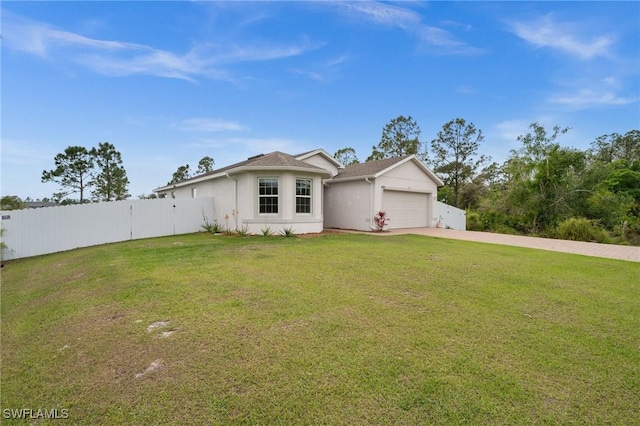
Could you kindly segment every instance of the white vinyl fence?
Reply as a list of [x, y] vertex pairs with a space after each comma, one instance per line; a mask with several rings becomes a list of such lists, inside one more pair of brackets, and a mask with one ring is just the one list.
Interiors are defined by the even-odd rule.
[[437, 202], [438, 216], [438, 226], [442, 228], [449, 228], [459, 230], [466, 230], [466, 211], [444, 203], [439, 201]]
[[68, 250], [76, 248], [129, 240], [190, 233], [199, 231], [204, 223], [203, 214], [212, 222], [213, 210], [213, 197], [194, 198], [132, 200], [19, 210], [1, 212], [2, 218], [1, 226], [3, 230], [2, 240], [6, 246], [3, 252], [3, 259], [15, 259]]

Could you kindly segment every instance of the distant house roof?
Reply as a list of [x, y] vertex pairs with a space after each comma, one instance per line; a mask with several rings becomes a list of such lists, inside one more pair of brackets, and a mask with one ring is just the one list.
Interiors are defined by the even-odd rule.
[[221, 177], [227, 174], [232, 174], [252, 170], [268, 170], [285, 169], [301, 171], [306, 171], [319, 174], [332, 175], [329, 171], [320, 167], [301, 161], [290, 155], [279, 151], [277, 151], [267, 154], [262, 154], [251, 157], [246, 160], [218, 169], [199, 175], [177, 183], [158, 188], [154, 191], [166, 190], [175, 186], [181, 186], [189, 183]]

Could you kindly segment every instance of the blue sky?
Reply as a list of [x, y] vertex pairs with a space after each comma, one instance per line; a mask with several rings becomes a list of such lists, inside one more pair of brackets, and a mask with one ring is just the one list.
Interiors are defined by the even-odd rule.
[[90, 147], [109, 140], [122, 154], [133, 197], [167, 183], [178, 166], [188, 163], [194, 171], [200, 158], [208, 154], [221, 167], [260, 153], [277, 150], [294, 154], [322, 147], [330, 153], [350, 145], [363, 161], [379, 141], [383, 126], [398, 115], [413, 116], [422, 130], [422, 140], [430, 142], [445, 123], [460, 116], [484, 132], [481, 152], [502, 163], [531, 122], [572, 127], [560, 143], [585, 150], [597, 136], [640, 128], [640, 2], [269, 2], [3, 2], [2, 7], [2, 130], [2, 194], [35, 198], [50, 197], [59, 187], [39, 182], [43, 170], [53, 169], [53, 157], [70, 145]]

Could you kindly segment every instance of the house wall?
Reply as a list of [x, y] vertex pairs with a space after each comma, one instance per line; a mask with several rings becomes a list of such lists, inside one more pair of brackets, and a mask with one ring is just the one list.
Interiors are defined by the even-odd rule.
[[322, 168], [331, 172], [333, 177], [338, 174], [338, 168], [332, 163], [323, 156], [319, 154], [317, 154], [307, 158], [300, 161]]
[[325, 227], [369, 231], [373, 229], [372, 216], [382, 209], [384, 190], [391, 190], [422, 193], [428, 198], [427, 223], [434, 228], [438, 222], [437, 207], [437, 185], [418, 165], [410, 161], [396, 167], [380, 176], [367, 182], [364, 178], [345, 182], [336, 181], [329, 184], [325, 187]]
[[[322, 232], [323, 226], [323, 215], [322, 178], [318, 175], [301, 172], [265, 172], [247, 172], [206, 181], [193, 183], [165, 192], [170, 199], [172, 190], [177, 198], [185, 198], [192, 197], [192, 190], [196, 187], [196, 196], [211, 196], [215, 198], [212, 221], [216, 221], [226, 228], [235, 229], [246, 227], [251, 234], [261, 234], [263, 228], [270, 227], [276, 234], [287, 228], [292, 228], [297, 234]], [[275, 177], [279, 179], [279, 213], [272, 215], [259, 214], [258, 191], [258, 179], [262, 177]], [[295, 184], [296, 178], [309, 178], [313, 179], [312, 194], [312, 214], [296, 214], [295, 209]]]
[[[212, 222], [216, 221], [222, 225], [225, 225], [225, 215], [227, 214], [232, 218], [232, 213], [235, 208], [235, 184], [234, 180], [224, 177], [216, 179], [198, 182], [172, 189], [164, 192], [160, 192], [159, 196], [165, 195], [167, 199], [172, 199], [172, 192], [176, 199], [194, 198], [192, 191], [195, 187], [196, 193], [196, 198], [207, 197], [214, 197], [215, 201], [212, 213], [209, 219]], [[228, 223], [233, 227], [233, 222]]]
[[325, 228], [331, 228], [348, 229], [368, 231], [371, 230], [372, 221], [372, 201], [373, 181], [371, 184], [363, 179], [345, 182], [335, 182], [325, 186], [324, 207], [324, 220]]

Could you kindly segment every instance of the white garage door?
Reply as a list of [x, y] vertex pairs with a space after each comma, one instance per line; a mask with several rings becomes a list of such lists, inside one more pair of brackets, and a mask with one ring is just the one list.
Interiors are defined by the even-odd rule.
[[385, 211], [390, 219], [388, 226], [389, 229], [399, 228], [422, 227], [428, 226], [428, 206], [429, 198], [428, 194], [423, 193], [383, 190], [382, 210]]

